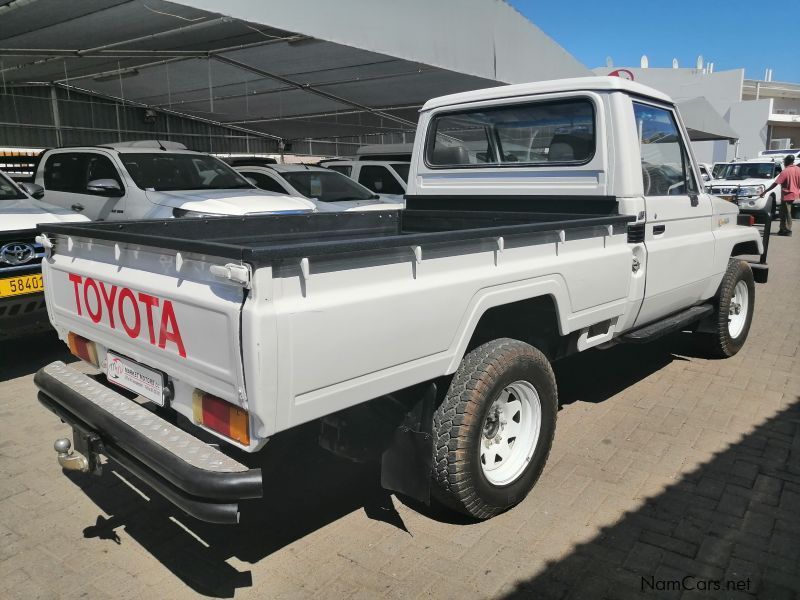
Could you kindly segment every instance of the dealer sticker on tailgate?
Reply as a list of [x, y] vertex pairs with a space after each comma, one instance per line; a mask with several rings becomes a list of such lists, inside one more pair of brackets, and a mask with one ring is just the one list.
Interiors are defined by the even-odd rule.
[[109, 381], [140, 395], [154, 402], [160, 406], [164, 406], [164, 377], [163, 373], [149, 368], [141, 364], [108, 351], [107, 356], [106, 374]]

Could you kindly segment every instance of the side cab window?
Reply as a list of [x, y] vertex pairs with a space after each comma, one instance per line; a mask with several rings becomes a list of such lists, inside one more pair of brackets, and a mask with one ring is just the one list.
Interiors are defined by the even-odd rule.
[[256, 182], [257, 187], [263, 190], [284, 194], [288, 193], [284, 187], [273, 178], [263, 173], [252, 171], [242, 171], [241, 174], [246, 177], [251, 179]]
[[81, 153], [51, 153], [46, 159], [44, 169], [44, 186], [46, 190], [76, 193], [81, 193], [85, 191], [85, 178], [88, 155]]
[[352, 172], [352, 165], [337, 165], [329, 164], [325, 167], [338, 172], [344, 175], [349, 177]]
[[368, 188], [377, 193], [392, 194], [398, 194], [402, 195], [404, 191], [401, 185], [386, 167], [375, 165], [366, 165], [361, 167], [358, 182]]
[[101, 154], [89, 154], [87, 158], [86, 185], [93, 181], [106, 179], [115, 181], [118, 185], [120, 190], [124, 190], [122, 180], [116, 168], [108, 157]]
[[58, 153], [47, 155], [44, 170], [44, 186], [46, 190], [66, 192], [80, 194], [93, 194], [87, 188], [89, 182], [104, 179], [109, 179], [114, 181], [119, 185], [120, 189], [124, 189], [120, 176], [110, 159], [102, 154], [83, 152], [70, 152], [68, 153]]
[[645, 104], [634, 102], [633, 106], [640, 145], [643, 186], [645, 196], [665, 196], [697, 194], [698, 186], [691, 165], [688, 153], [673, 113], [669, 110]]

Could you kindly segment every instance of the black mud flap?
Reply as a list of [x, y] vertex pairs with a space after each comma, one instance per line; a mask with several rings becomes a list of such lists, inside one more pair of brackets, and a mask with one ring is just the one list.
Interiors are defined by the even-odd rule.
[[431, 475], [433, 463], [433, 450], [432, 421], [434, 405], [438, 391], [436, 384], [432, 382], [419, 401], [415, 404], [402, 423], [395, 429], [390, 446], [381, 455], [381, 484], [383, 488], [400, 493], [419, 501], [429, 503], [430, 498]]

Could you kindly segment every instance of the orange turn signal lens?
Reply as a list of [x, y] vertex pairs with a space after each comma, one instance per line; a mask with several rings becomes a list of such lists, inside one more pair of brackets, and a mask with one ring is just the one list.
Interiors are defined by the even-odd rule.
[[95, 343], [87, 339], [72, 332], [68, 332], [68, 337], [67, 342], [71, 353], [96, 367], [99, 367], [99, 362], [97, 357], [97, 353]]
[[250, 443], [249, 428], [249, 415], [246, 411], [217, 397], [196, 388], [193, 393], [193, 416], [195, 421], [247, 447]]

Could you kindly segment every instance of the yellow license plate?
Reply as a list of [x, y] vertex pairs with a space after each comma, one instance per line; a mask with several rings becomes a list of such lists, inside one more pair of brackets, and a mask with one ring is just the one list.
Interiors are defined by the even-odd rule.
[[718, 196], [722, 199], [730, 202], [734, 202], [735, 200], [735, 196], [729, 195], [720, 195], [722, 196]]
[[28, 294], [39, 292], [43, 291], [43, 283], [41, 274], [36, 274], [32, 275], [24, 275], [15, 277], [0, 279], [0, 298]]

